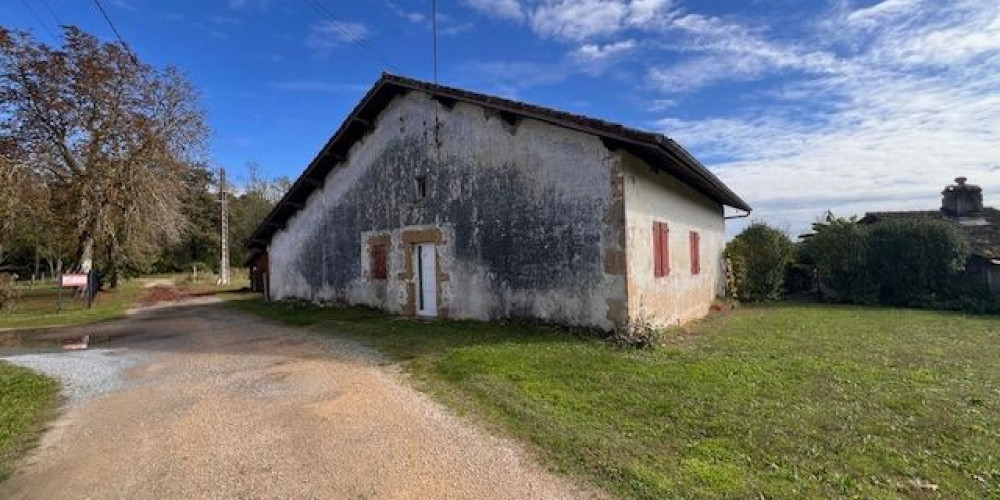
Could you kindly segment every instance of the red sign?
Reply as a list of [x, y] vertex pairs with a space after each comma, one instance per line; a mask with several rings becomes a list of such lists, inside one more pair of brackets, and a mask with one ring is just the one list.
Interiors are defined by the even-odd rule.
[[88, 283], [88, 274], [61, 274], [60, 287], [86, 287]]

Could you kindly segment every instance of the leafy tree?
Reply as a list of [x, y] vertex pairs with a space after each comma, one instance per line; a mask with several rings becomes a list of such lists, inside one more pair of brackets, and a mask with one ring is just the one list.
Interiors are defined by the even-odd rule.
[[794, 254], [794, 245], [785, 233], [762, 222], [754, 222], [726, 245], [726, 255], [733, 268], [737, 296], [742, 300], [753, 301], [776, 300], [784, 295], [784, 278], [787, 266], [792, 262]]
[[86, 271], [93, 266], [95, 251], [102, 250], [113, 284], [122, 270], [146, 268], [164, 245], [178, 243], [187, 225], [183, 204], [187, 176], [201, 163], [208, 131], [193, 88], [175, 69], [158, 70], [137, 60], [124, 46], [102, 42], [75, 27], [65, 27], [63, 47], [57, 49], [33, 40], [29, 34], [0, 27], [0, 140], [18, 143], [29, 166], [51, 194], [51, 206], [59, 220], [68, 221], [75, 244], [75, 268]]
[[970, 249], [964, 238], [953, 225], [945, 221], [927, 218], [920, 220], [885, 221], [871, 225], [867, 233], [865, 267], [871, 281], [877, 284], [880, 303], [894, 305], [922, 305], [938, 300], [948, 292], [958, 275], [964, 268]]
[[248, 256], [245, 246], [249, 242], [249, 238], [291, 185], [291, 180], [286, 177], [280, 177], [274, 180], [269, 180], [261, 176], [259, 166], [254, 162], [250, 162], [247, 166], [249, 178], [245, 191], [238, 196], [234, 196], [230, 203], [230, 240], [232, 244], [231, 254], [232, 264], [241, 265]]
[[813, 233], [800, 244], [800, 262], [812, 264], [820, 271], [820, 281], [830, 289], [842, 294], [853, 297], [855, 302], [872, 302], [876, 300], [874, 296], [874, 286], [865, 270], [866, 261], [867, 227], [857, 224], [857, 217], [845, 218], [836, 216], [828, 211], [823, 220], [813, 224]]
[[856, 218], [844, 219], [828, 214], [825, 220], [814, 225], [814, 234], [801, 244], [801, 256], [819, 270], [823, 284], [839, 299], [846, 302], [914, 306], [935, 306], [954, 299], [968, 288], [962, 284], [961, 272], [964, 268], [969, 251], [968, 244], [957, 228], [948, 221], [932, 218], [885, 221], [872, 224], [858, 224]]

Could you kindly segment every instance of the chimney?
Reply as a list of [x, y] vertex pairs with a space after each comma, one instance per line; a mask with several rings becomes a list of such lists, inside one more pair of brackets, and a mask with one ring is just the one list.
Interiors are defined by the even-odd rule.
[[967, 184], [967, 177], [959, 177], [955, 179], [955, 184], [947, 186], [942, 193], [942, 204], [941, 209], [947, 216], [959, 218], [980, 215], [983, 209], [982, 190], [979, 186]]

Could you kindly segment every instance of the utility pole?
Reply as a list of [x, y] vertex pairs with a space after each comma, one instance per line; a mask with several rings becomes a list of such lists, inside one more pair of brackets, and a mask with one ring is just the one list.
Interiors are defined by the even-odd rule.
[[229, 240], [229, 224], [228, 201], [225, 169], [220, 167], [220, 186], [219, 188], [221, 225], [220, 234], [220, 268], [218, 280], [219, 285], [230, 285], [230, 263]]

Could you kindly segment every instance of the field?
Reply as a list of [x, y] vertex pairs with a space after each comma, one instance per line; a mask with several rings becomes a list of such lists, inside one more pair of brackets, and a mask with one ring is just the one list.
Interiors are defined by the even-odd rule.
[[124, 316], [127, 310], [139, 304], [149, 293], [146, 285], [156, 282], [169, 283], [178, 283], [184, 291], [192, 293], [209, 293], [237, 289], [249, 285], [245, 273], [234, 273], [231, 286], [218, 288], [213, 281], [205, 279], [193, 282], [185, 275], [154, 275], [124, 281], [116, 290], [106, 288], [99, 293], [92, 307], [88, 309], [85, 300], [74, 297], [74, 289], [65, 289], [61, 292], [51, 281], [32, 286], [20, 282], [17, 287], [18, 298], [9, 306], [0, 310], [0, 330], [10, 330], [85, 324], [115, 319]]
[[6, 479], [12, 471], [15, 462], [34, 442], [41, 430], [42, 425], [55, 411], [57, 400], [58, 386], [55, 381], [22, 368], [0, 361], [0, 481]]
[[251, 298], [231, 302], [232, 306], [325, 335], [344, 335], [372, 345], [402, 364], [424, 389], [457, 411], [469, 414], [496, 431], [528, 442], [553, 468], [593, 482], [627, 498], [982, 498], [1000, 495], [1000, 318], [911, 310], [790, 304], [742, 309], [669, 333], [668, 345], [654, 350], [621, 349], [601, 340], [577, 338], [559, 329], [529, 325], [507, 325], [460, 321], [425, 322], [388, 316], [365, 310], [287, 306]]

